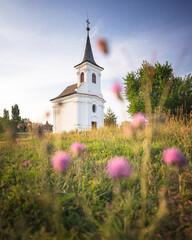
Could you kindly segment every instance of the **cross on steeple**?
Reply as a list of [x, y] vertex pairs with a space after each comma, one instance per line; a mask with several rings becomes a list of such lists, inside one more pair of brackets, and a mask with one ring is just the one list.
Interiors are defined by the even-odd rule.
[[90, 23], [87, 15], [87, 21], [86, 19], [87, 27], [86, 26], [87, 33], [87, 37], [86, 44], [85, 48], [84, 55], [83, 59], [81, 63], [75, 66], [75, 69], [78, 65], [79, 66], [84, 63], [88, 63], [87, 62], [92, 64], [102, 69], [103, 69], [103, 68], [97, 65], [94, 59], [91, 46], [89, 35], [89, 29], [90, 31], [89, 25]]
[[89, 34], [90, 27], [89, 29], [89, 25], [90, 23], [88, 17], [86, 21], [87, 23], [87, 28], [86, 29]]

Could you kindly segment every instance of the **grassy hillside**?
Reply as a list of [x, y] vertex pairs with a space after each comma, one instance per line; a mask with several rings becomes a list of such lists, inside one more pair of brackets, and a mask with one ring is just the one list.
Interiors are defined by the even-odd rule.
[[[49, 134], [43, 137], [35, 136], [21, 140], [5, 142], [0, 142], [0, 239], [122, 239], [192, 239], [192, 164], [192, 120], [186, 123], [181, 119], [168, 118], [164, 123], [158, 122], [135, 135], [131, 134], [126, 128], [106, 128], [95, 131], [65, 133], [61, 135]], [[55, 152], [65, 149], [70, 155], [70, 145], [74, 142], [82, 142], [88, 147], [80, 158], [73, 158], [72, 162], [63, 174], [53, 170], [50, 161]], [[123, 156], [128, 160], [132, 169], [132, 174], [130, 178], [116, 179], [111, 179], [106, 170], [109, 160], [115, 156]], [[163, 152], [166, 148], [175, 146], [190, 160], [188, 166], [178, 169], [166, 165], [162, 159]], [[30, 165], [23, 166], [24, 161], [30, 161]]]

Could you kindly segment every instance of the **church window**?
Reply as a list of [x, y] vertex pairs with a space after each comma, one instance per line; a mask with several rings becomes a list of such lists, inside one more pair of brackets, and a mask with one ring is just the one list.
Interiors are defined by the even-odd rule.
[[95, 114], [96, 110], [96, 106], [97, 105], [93, 104], [92, 109], [92, 110]]
[[80, 81], [81, 83], [84, 82], [84, 73], [82, 72], [80, 76]]
[[96, 83], [96, 76], [94, 72], [92, 75], [92, 82], [95, 83]]

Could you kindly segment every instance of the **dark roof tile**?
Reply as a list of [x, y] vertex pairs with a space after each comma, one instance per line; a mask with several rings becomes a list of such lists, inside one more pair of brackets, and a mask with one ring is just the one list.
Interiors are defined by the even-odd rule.
[[83, 63], [86, 62], [92, 63], [94, 65], [103, 69], [103, 68], [96, 64], [96, 63], [93, 56], [91, 45], [89, 35], [87, 35], [86, 47], [85, 48], [84, 57], [81, 63], [76, 65], [75, 67], [78, 66]]
[[62, 93], [55, 98], [51, 99], [50, 101], [64, 97], [75, 93], [77, 88], [77, 84], [72, 84], [74, 85], [71, 85], [66, 88], [65, 89]]

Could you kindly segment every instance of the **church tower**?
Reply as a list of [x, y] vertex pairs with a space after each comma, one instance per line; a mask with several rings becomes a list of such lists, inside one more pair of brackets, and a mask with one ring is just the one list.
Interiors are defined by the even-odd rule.
[[[90, 28], [89, 27], [89, 22], [87, 19], [87, 37], [85, 50], [84, 55], [84, 57], [81, 63], [75, 66], [75, 68], [77, 72], [77, 86], [84, 85], [84, 87], [80, 89], [88, 94], [93, 94], [103, 98], [102, 94], [101, 93], [101, 87], [100, 82], [101, 72], [103, 69], [103, 68], [96, 64], [96, 63], [93, 56], [89, 35]], [[85, 83], [87, 84], [82, 84]]]
[[87, 129], [103, 127], [104, 125], [104, 102], [103, 96], [101, 92], [101, 72], [103, 68], [96, 64], [94, 59], [89, 36], [89, 32], [90, 30], [89, 25], [89, 21], [87, 18], [87, 36], [85, 49], [84, 56], [82, 62], [75, 66], [76, 71], [77, 75], [77, 83], [69, 86], [57, 97], [51, 100], [53, 104], [53, 112], [54, 128], [54, 132], [58, 132], [74, 130], [78, 131]]

